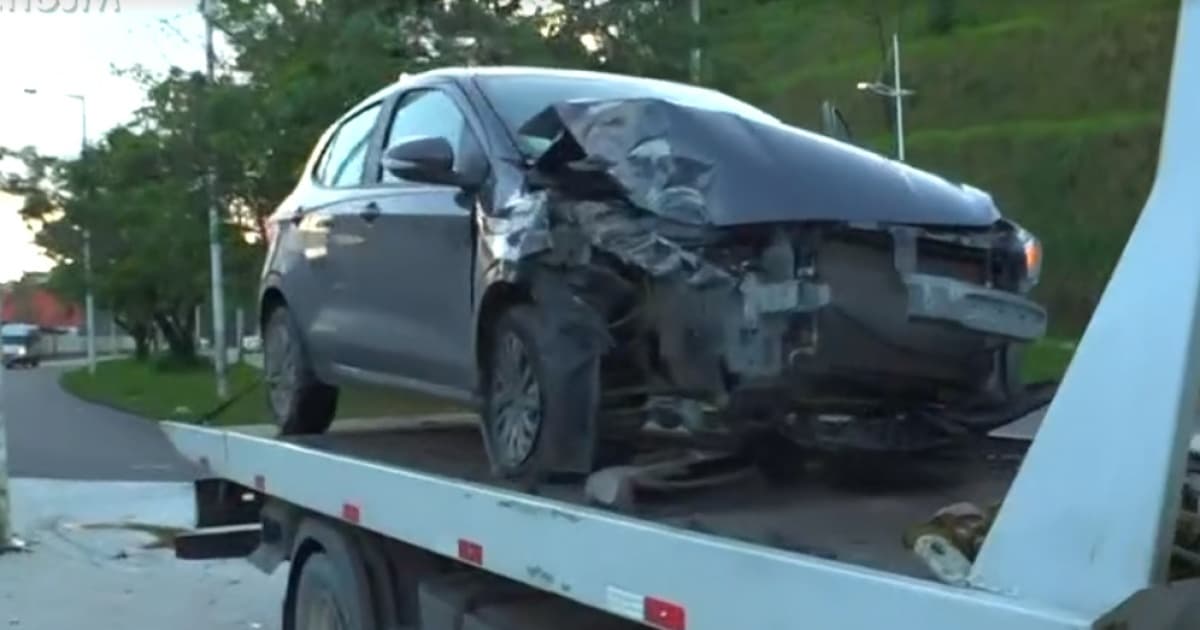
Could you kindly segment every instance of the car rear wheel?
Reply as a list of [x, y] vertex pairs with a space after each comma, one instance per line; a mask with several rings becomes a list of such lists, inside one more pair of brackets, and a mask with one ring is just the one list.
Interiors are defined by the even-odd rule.
[[318, 380], [313, 370], [298, 329], [286, 307], [278, 305], [268, 316], [264, 338], [264, 374], [269, 408], [282, 434], [319, 434], [328, 429], [335, 415], [338, 396], [337, 389]]

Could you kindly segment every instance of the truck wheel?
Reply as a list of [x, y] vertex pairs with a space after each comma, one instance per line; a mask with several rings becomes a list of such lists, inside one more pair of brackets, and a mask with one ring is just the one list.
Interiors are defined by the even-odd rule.
[[319, 434], [327, 430], [335, 416], [338, 397], [338, 389], [320, 382], [315, 375], [298, 329], [286, 307], [278, 305], [268, 316], [264, 338], [264, 374], [269, 408], [282, 434]]
[[294, 621], [293, 630], [366, 630], [364, 612], [358, 608], [358, 598], [346, 592], [352, 582], [339, 574], [337, 568], [325, 552], [317, 552], [309, 556], [304, 562], [294, 596], [291, 600], [291, 617]]

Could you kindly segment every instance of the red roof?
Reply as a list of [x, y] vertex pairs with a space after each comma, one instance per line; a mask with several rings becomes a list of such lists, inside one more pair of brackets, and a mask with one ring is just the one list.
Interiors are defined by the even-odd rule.
[[28, 323], [50, 328], [78, 327], [82, 325], [82, 310], [76, 305], [62, 300], [47, 289], [40, 287], [23, 287], [17, 286], [5, 290], [5, 297], [0, 318], [3, 322]]

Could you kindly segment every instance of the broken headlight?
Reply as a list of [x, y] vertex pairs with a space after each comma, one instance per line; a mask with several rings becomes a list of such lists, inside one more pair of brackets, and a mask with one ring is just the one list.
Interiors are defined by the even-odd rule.
[[1015, 236], [1023, 264], [1023, 272], [1020, 277], [1019, 288], [1022, 293], [1032, 290], [1039, 282], [1042, 265], [1043, 253], [1043, 247], [1041, 242], [1034, 234], [1014, 223], [1016, 229]]

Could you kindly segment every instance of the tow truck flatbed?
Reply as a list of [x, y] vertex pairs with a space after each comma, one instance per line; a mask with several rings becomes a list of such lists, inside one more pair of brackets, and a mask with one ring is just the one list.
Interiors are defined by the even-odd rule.
[[[987, 504], [1002, 499], [1026, 445], [1018, 439], [983, 440], [932, 460], [895, 466], [888, 477], [846, 481], [837, 470], [816, 464], [798, 481], [775, 484], [760, 477], [639, 502], [633, 515], [597, 506], [595, 511], [647, 521], [666, 527], [707, 534], [782, 550], [790, 550], [923, 579], [932, 579], [927, 568], [902, 543], [901, 534], [906, 528], [925, 521], [939, 508], [963, 499]], [[346, 429], [338, 426], [325, 435], [288, 438], [283, 443], [328, 455], [440, 478], [452, 483], [463, 481], [500, 492], [533, 495], [576, 508], [590, 506], [579, 483], [546, 483], [530, 489], [491, 476], [474, 421], [408, 418], [352, 422]], [[268, 435], [274, 428], [257, 427], [232, 431]]]
[[[320, 436], [274, 439], [268, 427], [217, 429], [168, 424], [167, 431], [177, 448], [213, 476], [350, 526], [359, 527], [617, 615], [645, 622], [646, 598], [683, 611], [687, 628], [790, 627], [794, 619], [839, 617], [838, 629], [876, 628], [898, 618], [930, 619], [929, 607], [951, 611], [947, 621], [973, 608], [982, 628], [1084, 628], [1089, 623], [1062, 611], [1026, 606], [981, 592], [965, 599], [959, 589], [938, 583], [900, 541], [904, 528], [926, 520], [938, 507], [960, 500], [986, 501], [1003, 497], [1023, 449], [1017, 440], [985, 440], [955, 455], [941, 458], [873, 490], [839, 487], [818, 469], [794, 483], [777, 486], [757, 478], [639, 505], [634, 515], [588, 505], [578, 484], [545, 484], [533, 490], [491, 479], [474, 423], [415, 420], [354, 422]], [[871, 606], [846, 607], [847, 588], [870, 600]], [[737, 576], [736, 595], [722, 576]]]

